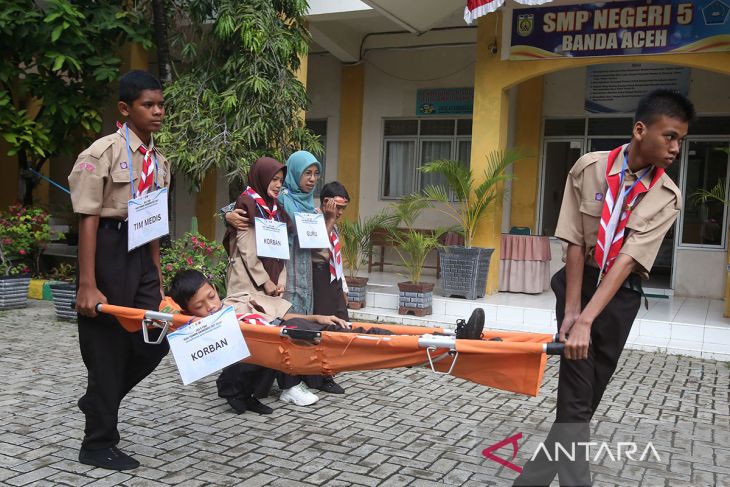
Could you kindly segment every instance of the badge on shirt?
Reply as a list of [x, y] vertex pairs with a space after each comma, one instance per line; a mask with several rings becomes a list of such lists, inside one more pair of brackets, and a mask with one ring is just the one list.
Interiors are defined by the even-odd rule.
[[595, 196], [595, 200], [598, 201], [602, 201], [604, 196], [602, 193], [596, 193]]
[[120, 168], [123, 169], [127, 169], [128, 167], [128, 165], [126, 161], [122, 161], [120, 164]]

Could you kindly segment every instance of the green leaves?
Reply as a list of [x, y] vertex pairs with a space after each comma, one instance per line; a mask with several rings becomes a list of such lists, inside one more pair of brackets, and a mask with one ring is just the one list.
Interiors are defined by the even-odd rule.
[[359, 271], [372, 253], [372, 248], [371, 239], [373, 232], [383, 228], [392, 218], [387, 214], [382, 212], [367, 218], [360, 218], [354, 221], [348, 220], [342, 220], [338, 225], [341, 242], [342, 252], [348, 277], [356, 277]]
[[322, 147], [314, 136], [308, 132], [299, 116], [307, 106], [306, 91], [295, 75], [299, 62], [298, 55], [306, 53], [308, 34], [303, 25], [306, 2], [258, 0], [186, 0], [179, 3], [177, 21], [186, 28], [171, 28], [171, 44], [181, 50], [186, 62], [186, 71], [176, 66], [179, 76], [166, 89], [166, 119], [157, 141], [177, 172], [185, 175], [196, 189], [211, 168], [219, 168], [231, 179], [239, 178], [258, 157], [268, 155], [284, 161], [293, 151], [301, 149], [321, 154]]
[[39, 167], [45, 159], [64, 151], [76, 153], [101, 131], [100, 109], [105, 99], [114, 93], [109, 84], [118, 78], [121, 59], [115, 54], [124, 43], [131, 41], [149, 42], [150, 29], [140, 11], [130, 10], [129, 3], [110, 0], [51, 0], [40, 2], [29, 0], [4, 0], [0, 15], [0, 43], [3, 47], [4, 59], [0, 67], [0, 135], [10, 145], [8, 155], [22, 154], [30, 167]]
[[[478, 223], [485, 214], [487, 209], [503, 195], [503, 183], [513, 177], [504, 172], [516, 162], [525, 157], [519, 149], [508, 149], [501, 151], [493, 151], [486, 155], [486, 167], [478, 181], [473, 172], [458, 161], [440, 160], [428, 163], [421, 170], [425, 173], [431, 174], [435, 173], [443, 175], [446, 180], [446, 187], [430, 186], [424, 189], [422, 198], [427, 201], [434, 200], [445, 204], [435, 207], [455, 221], [459, 229], [463, 231], [466, 247], [471, 247]], [[456, 196], [457, 201], [453, 203], [449, 202], [449, 190]]]

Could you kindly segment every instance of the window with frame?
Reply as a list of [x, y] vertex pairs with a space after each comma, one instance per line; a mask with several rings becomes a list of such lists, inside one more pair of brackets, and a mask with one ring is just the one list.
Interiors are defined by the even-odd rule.
[[428, 186], [444, 184], [444, 179], [441, 175], [423, 173], [418, 169], [429, 162], [442, 159], [458, 160], [468, 168], [470, 164], [472, 119], [386, 119], [383, 125], [383, 146], [381, 192], [381, 199], [397, 199], [410, 194], [421, 191]]
[[688, 140], [685, 174], [685, 194], [687, 195], [681, 222], [681, 245], [709, 247], [724, 247], [727, 210], [723, 202], [711, 199], [701, 203], [696, 196], [703, 191], [710, 191], [721, 185], [720, 195], [727, 195], [728, 173], [728, 167], [730, 163], [730, 145], [727, 141], [711, 140]]

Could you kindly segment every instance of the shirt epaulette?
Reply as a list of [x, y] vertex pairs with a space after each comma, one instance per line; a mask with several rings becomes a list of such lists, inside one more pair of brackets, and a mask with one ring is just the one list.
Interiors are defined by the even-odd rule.
[[592, 152], [585, 154], [578, 159], [573, 166], [570, 171], [570, 175], [576, 176], [583, 172], [586, 168], [593, 164], [597, 163], [603, 157], [605, 158], [608, 153], [607, 151], [598, 151], [596, 152]]
[[119, 136], [117, 133], [113, 133], [100, 138], [93, 142], [86, 152], [90, 154], [93, 158], [99, 159], [106, 150], [109, 149]]
[[665, 173], [662, 177], [662, 187], [673, 193], [675, 197], [675, 208], [679, 211], [683, 205], [682, 200], [682, 196], [680, 190], [676, 185], [672, 179]]

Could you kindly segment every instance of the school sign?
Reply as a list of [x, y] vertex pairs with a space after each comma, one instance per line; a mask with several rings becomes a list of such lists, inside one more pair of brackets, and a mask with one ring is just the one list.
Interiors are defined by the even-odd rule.
[[569, 57], [606, 56], [673, 53], [694, 53], [730, 50], [730, 0], [679, 1], [665, 0], [645, 1], [611, 2], [517, 9], [513, 10], [511, 37], [508, 57], [512, 60], [528, 60]]

